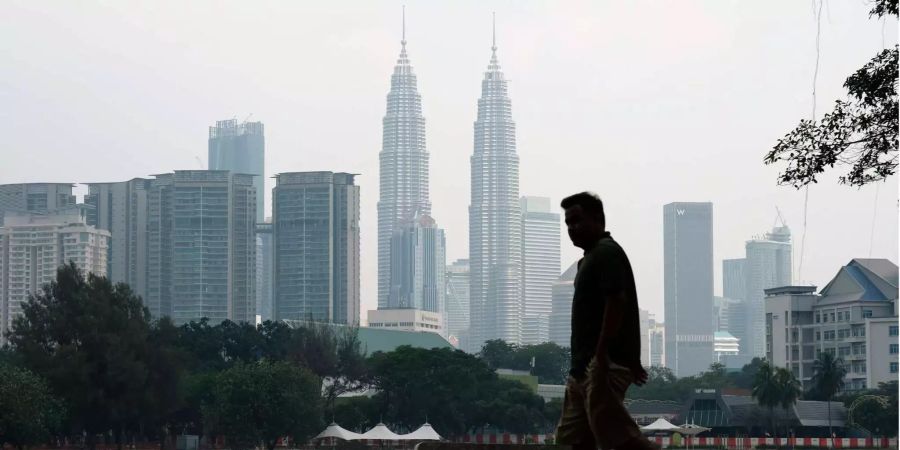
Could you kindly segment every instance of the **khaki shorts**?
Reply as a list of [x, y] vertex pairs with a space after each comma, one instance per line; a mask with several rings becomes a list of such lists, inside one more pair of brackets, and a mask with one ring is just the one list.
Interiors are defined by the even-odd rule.
[[570, 376], [567, 383], [561, 417], [556, 432], [556, 444], [600, 447], [605, 450], [616, 448], [631, 439], [641, 436], [640, 429], [631, 417], [624, 404], [625, 393], [633, 380], [630, 369], [611, 362], [607, 375], [602, 379], [597, 375], [596, 362], [593, 359], [583, 379], [576, 379]]

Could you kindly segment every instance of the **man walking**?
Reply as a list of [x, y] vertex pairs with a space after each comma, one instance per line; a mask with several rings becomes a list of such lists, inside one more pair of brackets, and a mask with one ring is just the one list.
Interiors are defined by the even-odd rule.
[[594, 194], [584, 192], [568, 197], [562, 201], [569, 236], [575, 246], [584, 250], [584, 256], [579, 262], [574, 284], [571, 326], [571, 366], [561, 418], [556, 431], [556, 443], [572, 445], [575, 450], [595, 450], [598, 446], [605, 450], [647, 450], [659, 448], [644, 438], [624, 405], [624, 395], [630, 384], [643, 385], [649, 376], [640, 363], [640, 339], [638, 305], [632, 269], [625, 253], [606, 230], [602, 201]]

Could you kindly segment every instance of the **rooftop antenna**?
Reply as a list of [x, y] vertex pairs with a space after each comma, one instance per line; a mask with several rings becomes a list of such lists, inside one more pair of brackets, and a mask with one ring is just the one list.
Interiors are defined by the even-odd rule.
[[405, 34], [405, 5], [403, 5], [402, 8], [402, 34], [401, 45], [405, 47], [406, 43]]
[[492, 11], [492, 52], [496, 52], [497, 48], [496, 39], [496, 13]]

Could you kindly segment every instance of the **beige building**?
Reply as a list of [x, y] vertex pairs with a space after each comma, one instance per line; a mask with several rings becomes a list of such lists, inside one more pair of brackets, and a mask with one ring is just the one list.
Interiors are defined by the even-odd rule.
[[380, 309], [376, 310], [368, 310], [368, 328], [385, 328], [404, 331], [426, 331], [444, 335], [443, 319], [440, 313], [415, 309]]
[[875, 389], [879, 382], [898, 380], [898, 320], [897, 309], [898, 287], [898, 266], [886, 259], [854, 259], [840, 270], [832, 281], [817, 294], [813, 286], [789, 286], [766, 290], [766, 358], [777, 366], [789, 368], [807, 389], [811, 384], [814, 360], [823, 352], [830, 352], [842, 359], [847, 370], [845, 390]]
[[44, 284], [55, 280], [58, 267], [71, 261], [86, 273], [102, 276], [107, 275], [107, 255], [110, 233], [85, 224], [84, 208], [71, 206], [46, 213], [32, 213], [20, 211], [7, 211], [0, 232], [0, 318], [2, 322], [0, 328], [4, 334], [9, 330], [14, 318], [21, 314], [23, 303], [27, 301], [30, 294], [39, 291]]

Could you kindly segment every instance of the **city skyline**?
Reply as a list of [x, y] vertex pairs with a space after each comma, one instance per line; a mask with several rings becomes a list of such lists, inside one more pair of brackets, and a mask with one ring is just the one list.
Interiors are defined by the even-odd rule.
[[[803, 193], [775, 186], [775, 168], [761, 166], [762, 153], [809, 112], [813, 23], [807, 7], [785, 6], [780, 18], [794, 25], [790, 31], [753, 12], [754, 5], [724, 6], [700, 13], [697, 7], [660, 6], [658, 14], [711, 24], [711, 32], [750, 56], [742, 62], [719, 53], [724, 47], [692, 48], [683, 45], [706, 35], [672, 33], [674, 27], [650, 13], [648, 26], [632, 33], [615, 25], [584, 28], [593, 17], [601, 24], [638, 14], [625, 6], [600, 7], [607, 15], [587, 7], [577, 18], [573, 10], [527, 5], [513, 12], [497, 11], [506, 51], [504, 61], [517, 80], [512, 87], [521, 134], [522, 190], [558, 199], [571, 192], [588, 189], [598, 192], [606, 203], [611, 230], [633, 258], [641, 305], [661, 317], [662, 295], [658, 206], [676, 199], [711, 200], [717, 208], [714, 266], [720, 280], [719, 260], [741, 256], [745, 238], [763, 228], [780, 205], [799, 242], [802, 234]], [[374, 308], [376, 166], [367, 154], [377, 147], [378, 108], [383, 113], [384, 77], [395, 54], [397, 8], [377, 7], [364, 20], [344, 11], [330, 13], [354, 26], [322, 34], [322, 27], [310, 26], [308, 32], [324, 36], [311, 58], [324, 61], [331, 79], [338, 72], [353, 76], [324, 89], [332, 104], [302, 86], [323, 86], [318, 69], [299, 73], [290, 66], [277, 74], [268, 58], [272, 48], [251, 56], [245, 67], [259, 79], [243, 90], [222, 94], [221, 84], [249, 77], [237, 62], [217, 80], [204, 64], [219, 55], [218, 47], [189, 32], [177, 19], [147, 15], [151, 24], [169, 24], [182, 39], [196, 36], [199, 61], [191, 71], [178, 53], [165, 53], [168, 43], [142, 28], [133, 37], [148, 65], [174, 68], [161, 74], [164, 88], [183, 85], [171, 92], [130, 88], [147, 81], [145, 63], [119, 55], [119, 45], [129, 49], [128, 41], [101, 44], [86, 56], [107, 75], [94, 74], [91, 66], [72, 79], [48, 78], [43, 70], [47, 59], [33, 56], [60, 47], [74, 54], [114, 28], [132, 26], [109, 18], [123, 13], [116, 8], [36, 14], [37, 5], [13, 5], [10, 16], [19, 18], [0, 33], [10, 42], [24, 39], [34, 43], [35, 54], [3, 50], [24, 63], [10, 69], [9, 115], [16, 111], [17, 120], [1, 124], [12, 148], [28, 149], [23, 156], [5, 153], [0, 183], [85, 180], [118, 181], [197, 166], [194, 157], [205, 153], [202, 129], [216, 118], [253, 111], [267, 126], [267, 197], [273, 173], [317, 168], [361, 173], [363, 310]], [[466, 257], [467, 149], [471, 148], [471, 119], [490, 9], [466, 7], [457, 12], [415, 4], [417, 32], [417, 71], [430, 74], [420, 88], [429, 101], [425, 116], [440, 127], [428, 137], [434, 156], [435, 213], [448, 235], [447, 261]], [[869, 254], [876, 185], [859, 190], [837, 186], [827, 176], [811, 190], [803, 280], [822, 286], [842, 260]], [[841, 81], [881, 45], [881, 24], [868, 20], [864, 5], [829, 4], [832, 19], [823, 25], [823, 63], [817, 84], [820, 110], [842, 95]], [[597, 43], [605, 34], [594, 29], [637, 39], [631, 51], [654, 53], [657, 73], [669, 75], [647, 94], [615, 94], [631, 89], [621, 75], [598, 67], [616, 67], [636, 57]], [[872, 256], [897, 260], [896, 180], [880, 186]], [[743, 71], [709, 75], [703, 87], [684, 82], [699, 74], [657, 50], [670, 45], [699, 60], [698, 72], [711, 58]], [[451, 52], [445, 47], [441, 16], [483, 18], [472, 39], [461, 36]], [[764, 49], [773, 66], [791, 60], [798, 72], [758, 88], [740, 80], [767, 79], [769, 69], [750, 67]], [[91, 11], [115, 24], [54, 32], [46, 28], [69, 13], [85, 21]], [[691, 121], [716, 125], [700, 143], [694, 137], [701, 130], [671, 118], [675, 103], [693, 98]], [[542, 93], [553, 80], [541, 66], [566, 67], [569, 76], [585, 82], [572, 85], [573, 92]], [[736, 106], [754, 95], [762, 105], [782, 98], [785, 105], [758, 121]], [[622, 198], [620, 191], [637, 170], [662, 188]], [[633, 139], [637, 123], [654, 128], [677, 148], [670, 152], [650, 138]], [[771, 37], [751, 46], [735, 26], [773, 27]], [[731, 93], [721, 102], [705, 96], [725, 80], [747, 91]], [[358, 137], [341, 136], [332, 131], [340, 121], [351, 121]], [[102, 137], [90, 130], [87, 112], [108, 126]], [[564, 239], [563, 268], [579, 255]], [[702, 159], [706, 169], [699, 177], [689, 178], [689, 168]], [[727, 124], [709, 118], [723, 111], [737, 116]], [[37, 130], [48, 122], [56, 128], [54, 140]], [[896, 22], [887, 21], [888, 44], [895, 42]], [[597, 66], [582, 57], [588, 49], [597, 49]], [[564, 25], [573, 32], [563, 37], [550, 32]], [[835, 207], [847, 213], [837, 221], [828, 216]], [[298, 112], [305, 105], [317, 115], [309, 119]], [[735, 9], [749, 13], [746, 22], [736, 19]], [[63, 68], [72, 62], [65, 59], [46, 66]], [[658, 114], [640, 105], [653, 99]], [[656, 33], [668, 33], [668, 43], [653, 38]], [[201, 23], [198, 28], [207, 31], [221, 25]], [[33, 169], [33, 159], [43, 161], [39, 174]], [[199, 82], [200, 74], [209, 75], [209, 87]], [[566, 158], [584, 158], [576, 168]], [[737, 166], [750, 175], [733, 176]], [[740, 133], [740, 143], [726, 137]], [[229, 16], [229, 21], [256, 20]], [[77, 38], [60, 40], [68, 32]]]

